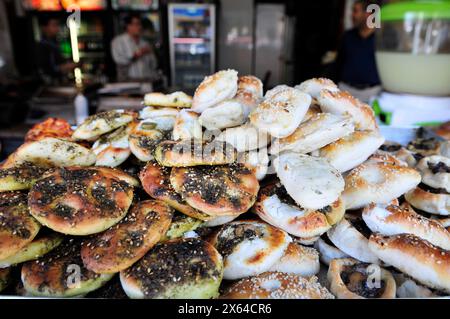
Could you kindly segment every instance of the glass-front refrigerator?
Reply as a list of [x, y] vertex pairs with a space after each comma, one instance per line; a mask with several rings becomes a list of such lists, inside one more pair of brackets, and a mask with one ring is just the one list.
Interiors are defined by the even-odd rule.
[[184, 4], [169, 4], [168, 8], [169, 36], [169, 40], [171, 75], [171, 85], [176, 88], [191, 91], [202, 81], [205, 76], [214, 72], [215, 68], [215, 36], [216, 32], [215, 17], [215, 6], [212, 4]]

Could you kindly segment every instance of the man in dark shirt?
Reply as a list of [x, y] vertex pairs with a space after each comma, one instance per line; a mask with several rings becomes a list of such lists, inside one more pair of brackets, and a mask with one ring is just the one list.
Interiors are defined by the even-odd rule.
[[45, 82], [52, 83], [60, 81], [64, 75], [72, 71], [76, 67], [75, 63], [65, 61], [60, 52], [56, 38], [59, 31], [59, 21], [54, 18], [41, 17], [40, 21], [41, 33], [41, 40], [38, 44], [37, 57], [37, 63], [39, 75], [42, 77]]
[[338, 54], [337, 60], [339, 85], [341, 89], [349, 92], [363, 101], [367, 102], [374, 96], [380, 92], [380, 82], [375, 59], [375, 28], [370, 28], [367, 22], [372, 12], [367, 12], [367, 7], [375, 2], [367, 0], [358, 0], [353, 4], [352, 17], [354, 28], [348, 31], [344, 34]]

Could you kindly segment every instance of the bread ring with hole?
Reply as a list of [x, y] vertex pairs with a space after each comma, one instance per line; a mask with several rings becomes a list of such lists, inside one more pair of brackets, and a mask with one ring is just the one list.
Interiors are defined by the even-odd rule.
[[433, 188], [440, 188], [444, 189], [448, 192], [450, 192], [450, 158], [438, 155], [434, 155], [432, 156], [426, 157], [420, 160], [416, 167], [420, 172], [422, 176], [422, 183], [423, 183]]
[[342, 218], [345, 212], [344, 205], [339, 199], [330, 205], [318, 210], [310, 210], [301, 208], [287, 193], [284, 187], [279, 183], [274, 183], [266, 186], [260, 190], [257, 202], [254, 206], [254, 210], [261, 219], [272, 225], [281, 229], [294, 236], [304, 238], [319, 236], [329, 230], [331, 226], [327, 219], [327, 213], [331, 216], [338, 215]]
[[392, 274], [388, 271], [375, 264], [363, 263], [351, 258], [345, 258], [343, 259], [335, 259], [331, 260], [327, 275], [328, 280], [330, 283], [330, 291], [339, 299], [364, 299], [368, 298], [385, 299], [391, 299], [396, 297], [396, 283]]
[[291, 273], [307, 277], [313, 276], [319, 272], [320, 268], [319, 255], [318, 251], [310, 247], [306, 247], [296, 243], [291, 242], [288, 246], [284, 254], [268, 271], [273, 271], [285, 273]]
[[416, 188], [411, 190], [404, 195], [407, 202], [413, 206], [413, 207], [431, 214], [446, 216], [450, 216], [450, 194], [444, 189], [437, 189], [433, 188], [421, 183]]
[[292, 240], [287, 233], [266, 223], [254, 220], [239, 220], [222, 226], [222, 228], [212, 240], [212, 243], [220, 253], [224, 259], [224, 279], [232, 280], [256, 275], [269, 270], [284, 254], [288, 246]]

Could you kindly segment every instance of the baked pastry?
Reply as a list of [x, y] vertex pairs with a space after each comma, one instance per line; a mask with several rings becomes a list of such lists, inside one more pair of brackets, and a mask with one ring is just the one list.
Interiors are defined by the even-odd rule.
[[445, 291], [450, 293], [450, 255], [448, 251], [433, 245], [425, 240], [410, 234], [403, 234], [392, 236], [383, 236], [380, 234], [374, 234], [370, 237], [369, 246], [370, 250], [386, 263], [396, 268], [420, 282], [432, 288]]
[[28, 202], [30, 213], [42, 224], [58, 232], [73, 235], [87, 235], [104, 231], [121, 220], [126, 214], [133, 198], [133, 187], [118, 177], [113, 176], [113, 170], [105, 170], [105, 168], [91, 168], [69, 167], [56, 169], [45, 177], [39, 180], [30, 190]]
[[133, 121], [136, 116], [133, 112], [126, 111], [119, 109], [113, 110], [99, 113], [90, 116], [80, 125], [77, 128], [72, 134], [72, 138], [76, 140], [82, 140], [93, 141], [97, 139], [102, 135], [110, 132]]
[[83, 295], [99, 288], [112, 278], [114, 274], [97, 274], [85, 268], [80, 255], [81, 244], [80, 240], [68, 238], [56, 248], [47, 254], [35, 261], [30, 261], [23, 264], [21, 271], [21, 280], [27, 293], [33, 296], [50, 297], [73, 297]]
[[233, 98], [237, 92], [238, 84], [238, 72], [234, 70], [229, 69], [227, 70], [219, 71], [212, 75], [205, 78], [197, 88], [194, 95], [191, 110], [198, 113], [201, 113], [207, 109], [225, 100]]
[[311, 210], [305, 209], [297, 205], [293, 199], [288, 195], [285, 188], [279, 183], [273, 183], [262, 188], [259, 193], [258, 199], [253, 208], [260, 218], [272, 225], [285, 231], [294, 236], [302, 238], [316, 237], [326, 232], [331, 226], [327, 219], [327, 213], [331, 216], [338, 215], [342, 218], [345, 211], [344, 204], [339, 199], [332, 204], [321, 209], [315, 210]]
[[17, 265], [18, 264], [39, 258], [46, 254], [61, 244], [63, 240], [63, 236], [61, 234], [53, 233], [41, 235], [39, 233], [32, 241], [17, 252], [15, 254], [8, 257], [0, 260], [0, 268], [5, 268]]
[[7, 168], [3, 169], [0, 168], [0, 192], [20, 190], [25, 190], [31, 188], [32, 184], [36, 182], [40, 178], [48, 171], [48, 168], [38, 166], [28, 162], [24, 162], [26, 163], [20, 164], [16, 167]]
[[397, 286], [397, 290], [396, 294], [398, 298], [434, 298], [439, 296], [430, 289], [424, 286], [419, 284], [408, 276], [402, 273], [397, 273], [399, 274], [394, 274], [394, 278]]
[[430, 187], [425, 184], [421, 183], [418, 187], [408, 192], [404, 195], [407, 202], [413, 206], [413, 207], [431, 214], [441, 215], [446, 216], [450, 215], [450, 194], [444, 189], [437, 189]]
[[238, 217], [238, 215], [232, 216], [234, 215], [231, 215], [227, 216], [223, 216], [213, 217], [213, 218], [208, 220], [203, 223], [202, 222], [202, 227], [214, 227], [223, 225], [228, 223], [234, 220]]
[[317, 100], [323, 112], [342, 115], [343, 114], [348, 114], [352, 116], [357, 130], [377, 130], [378, 126], [372, 108], [368, 105], [358, 100], [345, 91], [336, 91], [322, 90], [317, 98]]
[[216, 140], [219, 141], [225, 142], [231, 145], [239, 152], [243, 152], [250, 151], [265, 147], [269, 144], [271, 140], [270, 136], [266, 133], [258, 129], [250, 123], [245, 124], [237, 127], [225, 129], [220, 135], [216, 137]]
[[166, 233], [170, 226], [173, 213], [173, 209], [163, 202], [150, 200], [140, 202], [133, 206], [125, 218], [121, 220], [118, 224], [104, 232], [85, 241], [81, 249], [81, 257], [86, 268], [97, 273], [116, 273], [129, 267], [146, 254], [162, 237]]
[[388, 153], [377, 151], [369, 157], [365, 162], [365, 164], [380, 163], [382, 163], [397, 166], [408, 166], [408, 164], [400, 160], [396, 157], [395, 156]]
[[190, 108], [192, 104], [192, 97], [181, 91], [177, 91], [169, 94], [165, 94], [157, 92], [148, 93], [144, 95], [144, 105], [152, 106], [165, 107]]
[[295, 88], [308, 94], [315, 99], [316, 99], [320, 96], [320, 92], [323, 90], [327, 90], [331, 92], [337, 92], [340, 90], [337, 86], [332, 80], [324, 78], [313, 78], [308, 80], [307, 80], [294, 87]]
[[273, 161], [274, 167], [281, 182], [286, 189], [287, 193], [294, 199], [297, 204], [306, 209], [320, 209], [335, 202], [339, 197], [344, 188], [344, 180], [340, 173], [323, 158], [316, 157], [300, 154], [287, 152], [280, 155]]
[[14, 166], [17, 166], [27, 162], [42, 166], [90, 166], [94, 164], [96, 160], [95, 154], [89, 149], [79, 144], [69, 141], [57, 138], [48, 137], [32, 142], [24, 143], [14, 152], [13, 157]]
[[218, 289], [221, 282], [223, 270], [223, 265], [222, 258], [215, 248], [205, 241], [195, 238], [177, 239], [158, 244], [134, 265], [120, 273], [120, 278], [122, 286], [128, 297], [136, 299], [151, 298], [189, 299], [208, 298], [218, 297]]
[[296, 130], [290, 135], [284, 138], [276, 139], [273, 142], [270, 149], [270, 154], [277, 154], [286, 151], [296, 152], [305, 154], [321, 148], [346, 136], [352, 133], [354, 129], [353, 123], [350, 116], [341, 116], [328, 113], [320, 113], [313, 116], [308, 120], [300, 124]]
[[333, 259], [330, 263], [327, 275], [328, 280], [330, 283], [330, 291], [339, 299], [364, 299], [368, 298], [387, 299], [396, 298], [396, 283], [392, 274], [388, 271], [375, 264], [362, 263], [352, 258], [346, 258], [342, 259]]
[[175, 122], [176, 118], [179, 114], [179, 110], [172, 107], [163, 107], [165, 108], [146, 106], [140, 113], [140, 118], [146, 123], [152, 123], [155, 125], [155, 129], [163, 131], [168, 131], [173, 129]]
[[269, 270], [284, 254], [289, 244], [292, 240], [287, 233], [263, 222], [252, 220], [240, 220], [224, 225], [212, 241], [213, 244], [224, 259], [224, 273], [223, 278], [230, 280], [242, 278], [259, 274]]
[[317, 277], [313, 276], [309, 278], [305, 278], [299, 275], [276, 272], [266, 272], [256, 276], [243, 279], [233, 284], [221, 297], [223, 299], [334, 299], [334, 296], [324, 287], [318, 282]]
[[18, 192], [0, 192], [0, 261], [16, 254], [33, 241], [42, 226], [29, 214], [29, 210], [27, 206], [27, 198], [26, 194]]
[[92, 149], [96, 156], [95, 166], [101, 166], [116, 167], [120, 165], [131, 155], [131, 151], [129, 145], [129, 134], [131, 127], [129, 126], [123, 126], [110, 133], [106, 134], [101, 137], [93, 144]]
[[54, 118], [50, 117], [44, 121], [36, 124], [26, 133], [25, 138], [25, 142], [36, 141], [45, 137], [50, 137], [68, 139], [72, 137], [73, 131], [70, 124], [66, 120], [59, 118]]
[[374, 204], [365, 207], [362, 216], [367, 226], [374, 232], [389, 236], [400, 234], [412, 234], [426, 240], [432, 244], [447, 250], [450, 250], [450, 234], [439, 222], [429, 219], [418, 214], [412, 210], [399, 207], [400, 206], [390, 205], [385, 208], [379, 207]]
[[436, 189], [443, 189], [447, 192], [450, 192], [450, 158], [438, 155], [434, 155], [432, 156], [426, 157], [420, 160], [416, 167], [422, 175], [422, 183]]
[[162, 141], [156, 148], [154, 154], [156, 160], [160, 165], [170, 167], [186, 167], [204, 165], [220, 165], [233, 163], [236, 159], [236, 153], [234, 148], [230, 145], [224, 142], [214, 141], [208, 143], [200, 140], [195, 140], [170, 141]]
[[292, 242], [291, 242], [286, 249], [284, 254], [275, 264], [270, 267], [269, 271], [285, 273], [289, 273], [296, 274], [301, 276], [308, 277], [312, 276], [318, 273], [320, 268], [319, 253], [314, 248], [302, 246], [302, 245]]
[[188, 110], [181, 110], [175, 119], [174, 127], [172, 132], [172, 136], [175, 141], [179, 140], [196, 139], [201, 140], [203, 135], [201, 123], [200, 125], [198, 118], [199, 117], [198, 113]]
[[251, 75], [246, 75], [244, 76], [239, 76], [238, 81], [238, 91], [245, 91], [250, 93], [254, 96], [259, 99], [263, 97], [263, 84], [260, 79], [255, 76]]
[[259, 184], [257, 178], [251, 170], [242, 164], [229, 164], [231, 165], [211, 166], [203, 166], [180, 168], [173, 168], [171, 172], [170, 181], [173, 187], [189, 205], [209, 215], [214, 217], [231, 215], [235, 216], [246, 212], [255, 202], [259, 188]]
[[319, 251], [320, 260], [323, 264], [328, 265], [329, 265], [332, 260], [335, 259], [345, 258], [349, 257], [348, 255], [336, 247], [334, 245], [329, 239], [327, 235], [328, 234], [323, 234], [314, 244], [314, 248], [318, 251]]
[[204, 226], [204, 222], [202, 220], [198, 219], [182, 214], [175, 212], [168, 230], [161, 238], [161, 242], [178, 238], [183, 237], [188, 233], [193, 232], [199, 228], [199, 227]]
[[154, 152], [158, 144], [165, 139], [165, 134], [161, 131], [156, 128], [156, 124], [152, 122], [146, 122], [145, 120], [138, 123], [136, 123], [130, 131], [129, 138], [129, 146], [132, 153], [141, 161], [150, 161], [154, 159]]
[[342, 195], [347, 209], [359, 209], [371, 203], [384, 204], [389, 202], [407, 192], [415, 187], [420, 183], [421, 177], [419, 173], [415, 169], [407, 167], [392, 165], [385, 163], [370, 163], [360, 165], [348, 173], [345, 178], [345, 189]]
[[328, 160], [331, 164], [333, 166], [341, 172], [345, 172], [348, 171], [362, 163], [370, 157], [384, 142], [384, 137], [377, 132], [373, 131], [356, 131], [320, 149], [318, 155]]
[[330, 240], [335, 246], [348, 255], [362, 262], [378, 264], [380, 263], [376, 255], [369, 250], [368, 245], [368, 239], [371, 232], [360, 218], [344, 218], [337, 224], [332, 227], [327, 233], [327, 235]]
[[170, 176], [171, 168], [160, 166], [157, 162], [151, 161], [141, 171], [139, 176], [144, 190], [153, 198], [164, 202], [178, 211], [188, 216], [202, 220], [210, 220], [212, 217], [188, 205], [184, 199], [174, 190], [170, 182]]
[[391, 155], [398, 159], [400, 161], [407, 164], [410, 167], [415, 167], [417, 163], [417, 158], [416, 160], [417, 155], [412, 152], [408, 150], [400, 144], [395, 142], [387, 141], [385, 141], [380, 147], [377, 153], [382, 154], [386, 154]]
[[258, 180], [261, 181], [266, 175], [268, 171], [269, 167], [269, 157], [266, 148], [261, 149], [243, 153], [238, 153], [237, 158], [237, 162], [247, 165], [253, 172]]
[[223, 101], [212, 107], [210, 107], [202, 112], [199, 118], [199, 121], [202, 126], [209, 130], [221, 130], [226, 128], [238, 126], [242, 124], [246, 121], [246, 113], [244, 107], [240, 101], [236, 99], [230, 99]]
[[293, 88], [287, 85], [281, 84], [282, 85], [278, 85], [269, 90], [267, 90], [264, 96], [264, 99], [269, 99], [273, 97], [275, 95], [287, 89], [289, 89]]
[[421, 131], [418, 132], [418, 137], [412, 141], [408, 143], [407, 148], [408, 150], [412, 152], [420, 155], [424, 157], [426, 156], [439, 155], [440, 153], [441, 141], [440, 141], [433, 137], [426, 138], [426, 137], [421, 136]]
[[292, 88], [287, 88], [262, 101], [258, 106], [250, 115], [250, 122], [256, 127], [264, 132], [268, 133], [274, 137], [281, 138], [286, 137], [293, 133], [301, 122], [307, 111], [311, 103], [311, 97], [307, 94]]

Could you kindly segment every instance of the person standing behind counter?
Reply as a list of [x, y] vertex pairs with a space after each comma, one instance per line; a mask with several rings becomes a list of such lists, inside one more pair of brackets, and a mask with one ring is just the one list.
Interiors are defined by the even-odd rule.
[[39, 20], [41, 31], [41, 39], [37, 47], [37, 64], [39, 76], [48, 84], [56, 84], [64, 79], [62, 78], [73, 70], [77, 65], [77, 64], [65, 60], [60, 52], [56, 38], [59, 32], [59, 20], [52, 17], [43, 16]]
[[367, 12], [367, 7], [371, 4], [377, 4], [377, 1], [363, 0], [356, 0], [353, 5], [352, 14], [352, 20], [354, 28], [345, 32], [337, 57], [337, 72], [340, 89], [348, 92], [362, 101], [368, 103], [370, 99], [381, 91], [380, 81], [375, 59], [375, 28], [370, 28], [367, 23], [372, 12]]
[[122, 34], [114, 38], [111, 45], [112, 56], [116, 64], [118, 81], [124, 81], [150, 79], [154, 77], [156, 73], [157, 63], [156, 57], [149, 43], [142, 38], [142, 25], [140, 17], [137, 15], [130, 15], [125, 18], [125, 23], [126, 31]]

